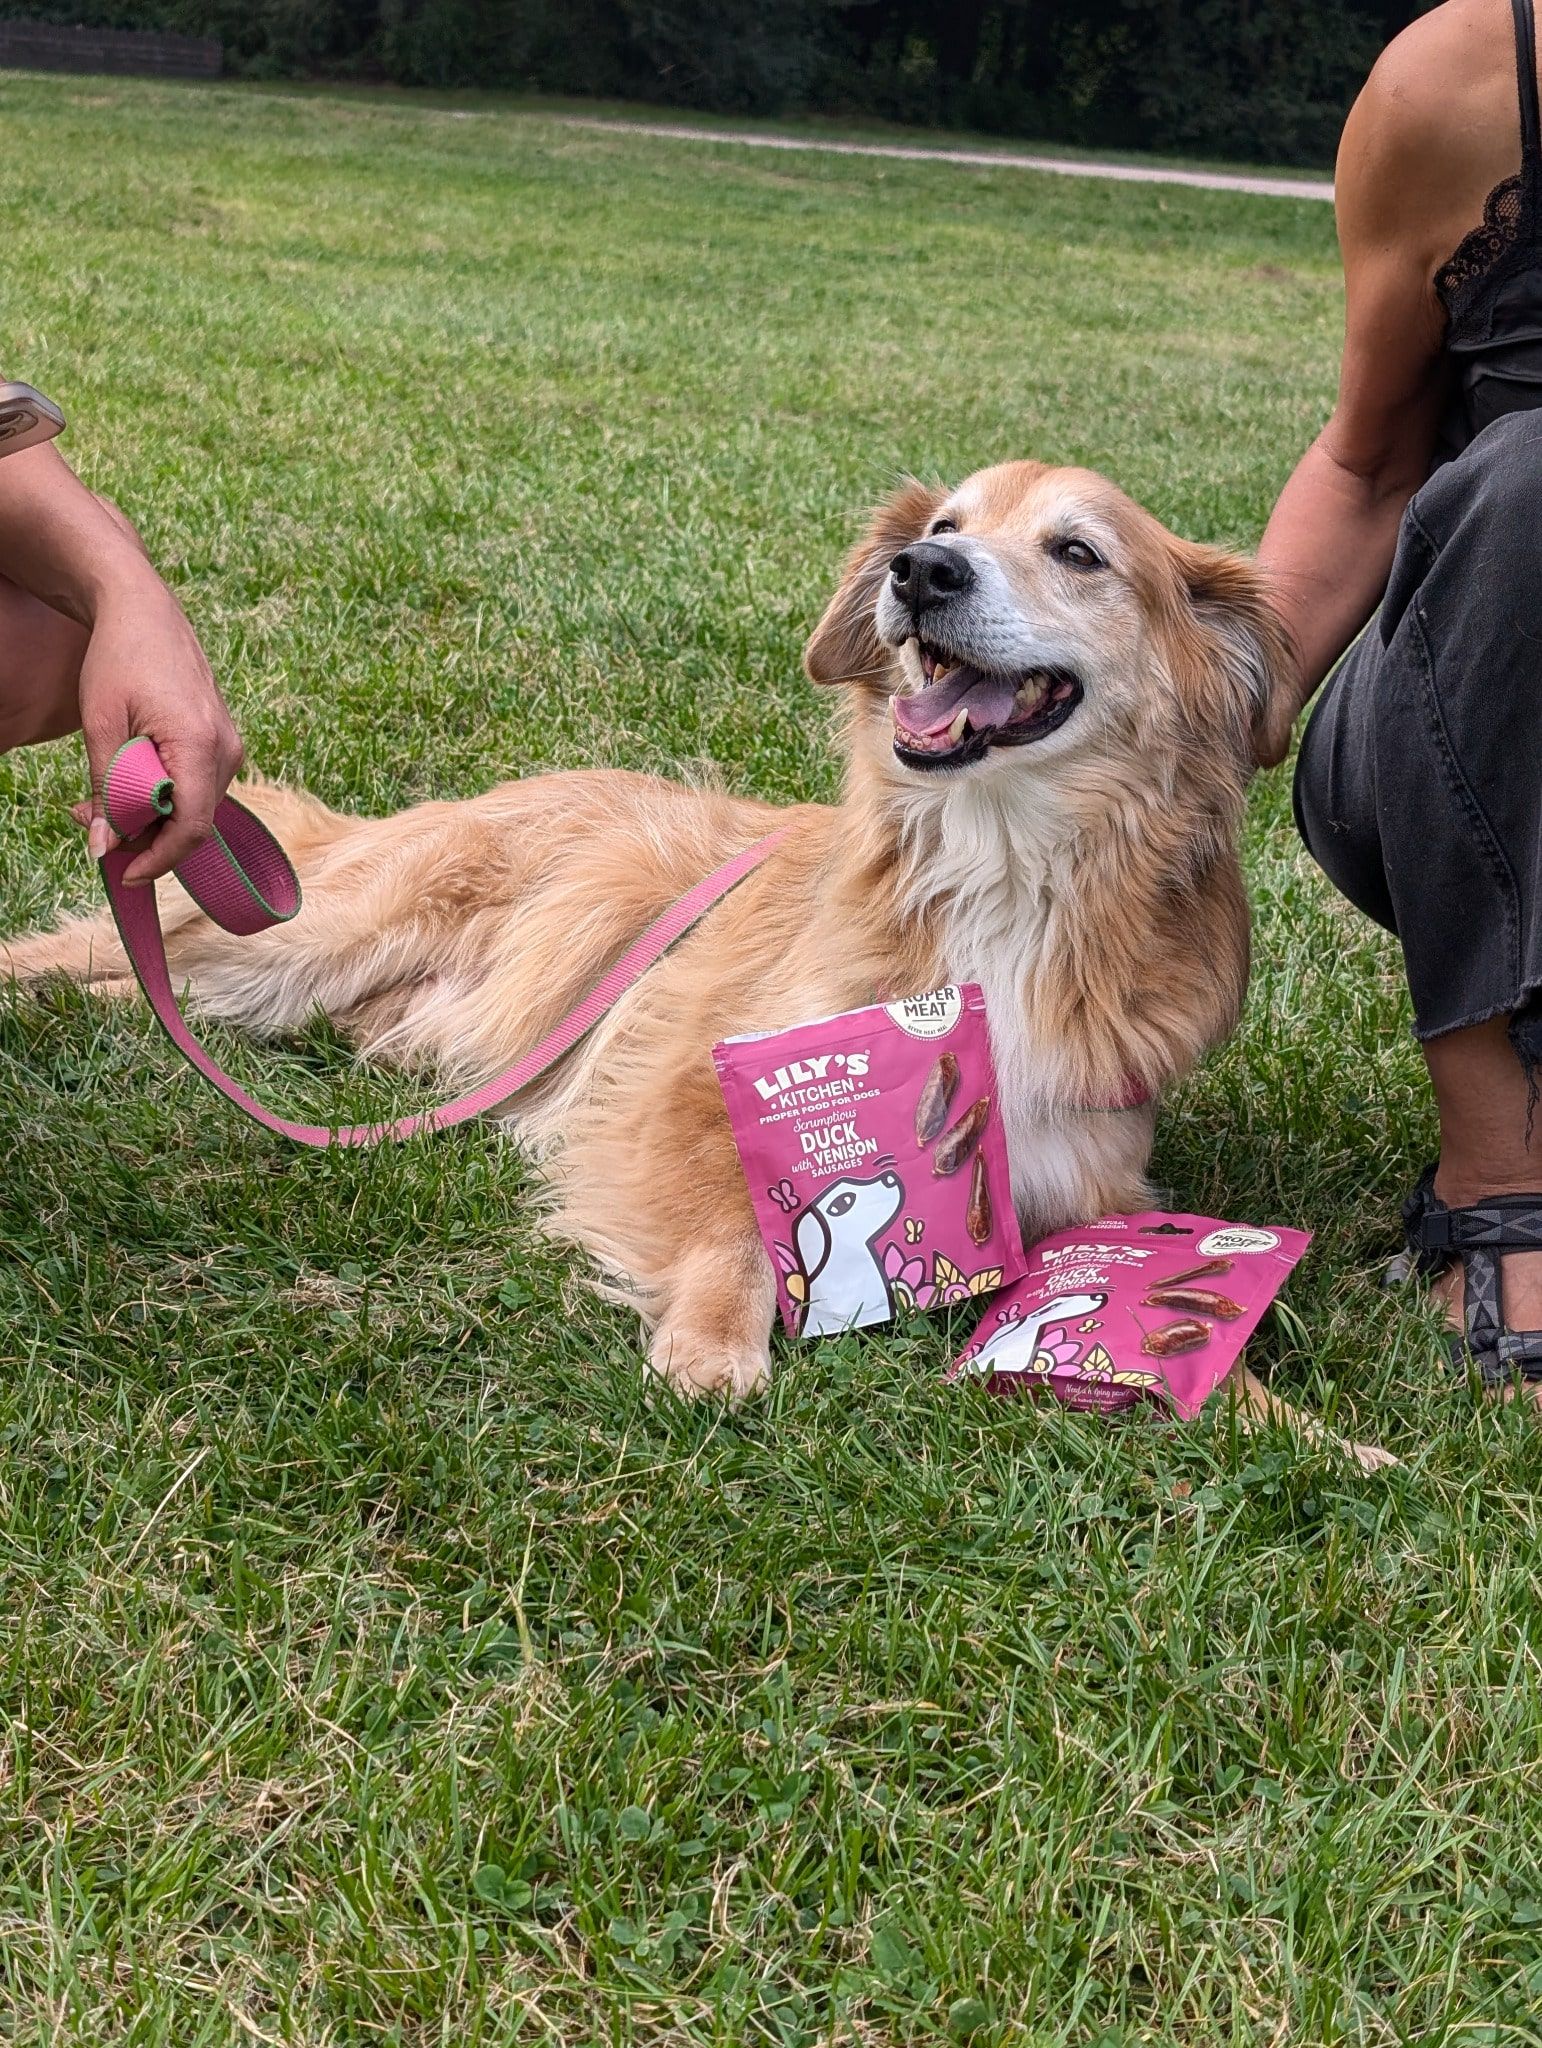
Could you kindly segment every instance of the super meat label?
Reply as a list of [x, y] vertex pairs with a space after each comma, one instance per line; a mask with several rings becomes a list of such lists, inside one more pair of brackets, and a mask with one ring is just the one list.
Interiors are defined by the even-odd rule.
[[947, 1377], [981, 1377], [995, 1392], [1044, 1391], [1068, 1405], [1113, 1410], [1152, 1399], [1191, 1418], [1228, 1373], [1266, 1310], [1310, 1242], [1309, 1233], [1283, 1228], [1265, 1229], [1182, 1213], [1144, 1212], [1059, 1233], [1030, 1248], [1025, 1276], [994, 1301]]
[[775, 1268], [784, 1324], [798, 1335], [820, 1336], [887, 1320], [901, 1310], [949, 1305], [988, 1294], [1023, 1270], [1022, 1246], [1014, 1215], [982, 994], [965, 984], [821, 1019], [784, 1032], [726, 1041], [714, 1048], [714, 1058], [763, 1241]]

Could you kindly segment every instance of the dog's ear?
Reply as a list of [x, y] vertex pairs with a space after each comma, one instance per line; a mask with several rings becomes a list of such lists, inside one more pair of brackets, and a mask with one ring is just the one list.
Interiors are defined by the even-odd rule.
[[1224, 549], [1185, 543], [1179, 560], [1188, 602], [1220, 659], [1224, 679], [1243, 705], [1254, 760], [1267, 766], [1283, 757], [1298, 704], [1298, 663], [1293, 643], [1269, 596], [1264, 574], [1251, 560]]
[[808, 1207], [798, 1218], [793, 1231], [794, 1248], [805, 1278], [811, 1283], [823, 1269], [828, 1260], [832, 1246], [832, 1236], [823, 1214], [815, 1207]]
[[891, 559], [908, 543], [921, 537], [946, 494], [909, 478], [874, 514], [866, 535], [845, 561], [841, 583], [804, 650], [804, 669], [815, 684], [876, 681], [886, 664], [884, 651], [875, 634], [874, 611]]

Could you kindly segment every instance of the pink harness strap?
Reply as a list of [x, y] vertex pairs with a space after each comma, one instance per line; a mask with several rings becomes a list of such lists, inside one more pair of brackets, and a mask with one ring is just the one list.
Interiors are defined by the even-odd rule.
[[[178, 1050], [211, 1085], [259, 1125], [309, 1147], [364, 1146], [452, 1127], [497, 1107], [538, 1079], [602, 1019], [651, 966], [714, 905], [766, 860], [788, 835], [785, 827], [761, 839], [712, 873], [654, 921], [581, 1002], [530, 1052], [482, 1086], [435, 1109], [384, 1124], [332, 1127], [294, 1122], [271, 1113], [222, 1069], [192, 1033], [178, 1006], [167, 962], [154, 887], [126, 887], [122, 877], [134, 854], [125, 846], [108, 853], [100, 862], [107, 893], [130, 962], [155, 1015]], [[293, 918], [302, 905], [299, 882], [284, 850], [259, 818], [228, 796], [218, 805], [213, 836], [174, 871], [207, 916], [234, 935], [249, 935]], [[110, 826], [124, 840], [135, 840], [172, 814], [174, 790], [152, 741], [140, 736], [121, 748], [108, 769], [102, 801]]]

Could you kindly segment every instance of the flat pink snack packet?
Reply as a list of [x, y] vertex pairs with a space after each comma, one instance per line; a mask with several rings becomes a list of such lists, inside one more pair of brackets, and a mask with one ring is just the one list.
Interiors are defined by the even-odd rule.
[[813, 1338], [888, 1320], [900, 1309], [947, 1306], [993, 1291], [1025, 1270], [980, 988], [963, 984], [891, 1004], [865, 1007], [778, 1032], [728, 1040], [712, 1050], [763, 1242], [773, 1264], [784, 1325], [791, 1333]]
[[1181, 1213], [1146, 1212], [1108, 1218], [1052, 1235], [1029, 1249], [1027, 1275], [984, 1315], [972, 1341], [949, 1368], [947, 1378], [984, 1377], [994, 1392], [1044, 1389], [1068, 1406], [1114, 1411], [1152, 1398], [1191, 1419], [1230, 1370], [1266, 1309], [1310, 1243], [1310, 1233], [1284, 1228], [1261, 1228]]

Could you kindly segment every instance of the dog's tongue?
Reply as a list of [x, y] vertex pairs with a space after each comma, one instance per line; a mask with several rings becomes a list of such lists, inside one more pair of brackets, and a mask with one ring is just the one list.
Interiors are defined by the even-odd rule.
[[891, 700], [896, 723], [913, 736], [925, 738], [946, 731], [961, 707], [967, 710], [971, 726], [977, 731], [1002, 726], [1009, 721], [1016, 693], [1015, 684], [1006, 678], [986, 676], [966, 663], [919, 692], [898, 694]]

